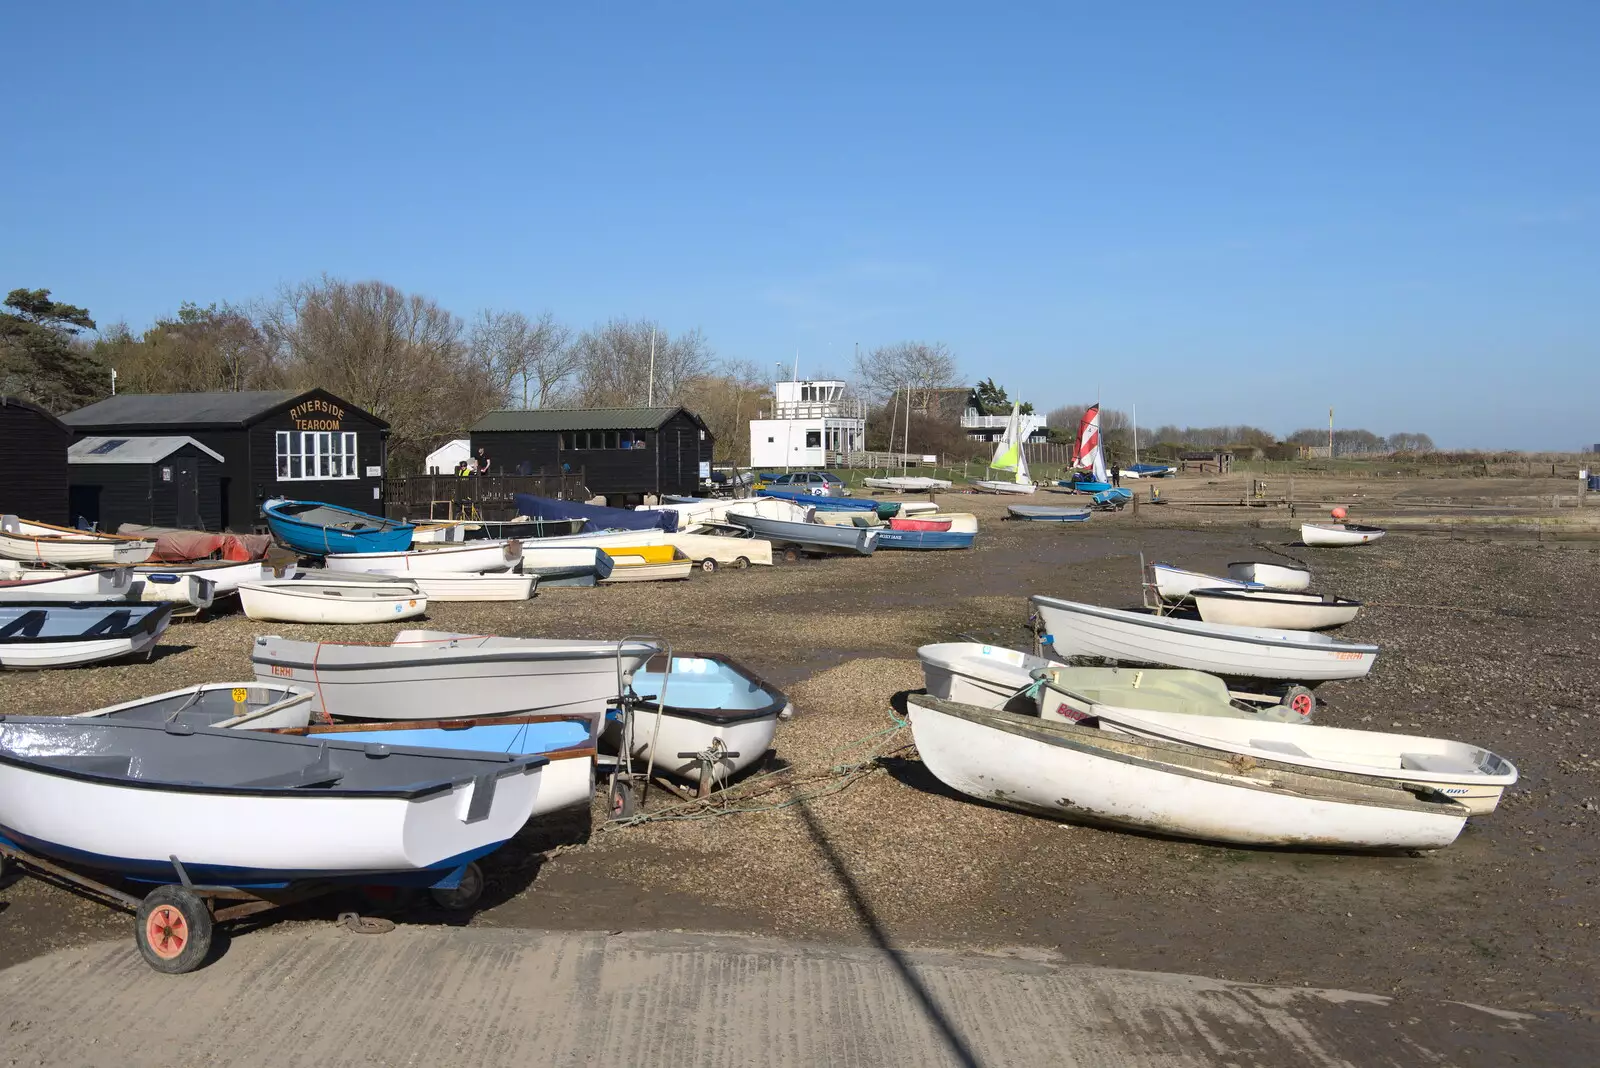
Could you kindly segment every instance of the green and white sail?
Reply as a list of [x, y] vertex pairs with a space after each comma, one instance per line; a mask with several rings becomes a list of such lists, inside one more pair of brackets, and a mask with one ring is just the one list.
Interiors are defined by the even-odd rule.
[[1012, 412], [1004, 432], [998, 443], [996, 451], [989, 465], [989, 469], [1014, 473], [1014, 482], [1021, 484], [1031, 484], [1031, 479], [1023, 446], [1020, 424], [1019, 404], [1014, 403]]

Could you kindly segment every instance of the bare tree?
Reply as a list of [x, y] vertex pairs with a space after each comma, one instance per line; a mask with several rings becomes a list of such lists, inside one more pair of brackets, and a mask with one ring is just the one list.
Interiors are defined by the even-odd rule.
[[714, 453], [716, 461], [748, 466], [750, 460], [750, 422], [759, 412], [763, 402], [770, 397], [770, 386], [760, 368], [748, 361], [729, 361], [722, 364], [717, 373], [704, 376], [694, 381], [689, 390], [695, 412], [705, 421], [715, 440]]
[[955, 357], [944, 343], [904, 341], [874, 349], [857, 357], [855, 371], [868, 397], [879, 403], [885, 402], [896, 392], [906, 392], [911, 410], [926, 412], [933, 406], [937, 392], [956, 385], [959, 374]]
[[579, 367], [580, 357], [572, 342], [571, 331], [548, 312], [531, 321], [521, 312], [483, 310], [470, 330], [469, 344], [474, 360], [490, 374], [503, 394], [513, 402], [520, 393], [522, 408], [545, 407], [557, 398], [562, 387], [572, 379]]
[[132, 336], [125, 324], [116, 324], [95, 344], [94, 351], [102, 363], [117, 370], [122, 388], [131, 392], [180, 392], [231, 391], [278, 388], [283, 384], [282, 370], [268, 337], [244, 310], [227, 305], [203, 308], [186, 302], [174, 318], [160, 319], [138, 339]]
[[608, 407], [679, 404], [687, 402], [689, 385], [710, 372], [712, 354], [699, 328], [674, 337], [653, 321], [616, 318], [583, 333], [574, 344], [577, 362], [576, 402], [585, 406]]
[[486, 411], [506, 400], [499, 384], [471, 359], [461, 320], [431, 300], [376, 281], [354, 283], [325, 277], [287, 291], [264, 315], [263, 330], [277, 350], [288, 380], [297, 387], [321, 387], [390, 422], [390, 451], [401, 468], [415, 463], [430, 446], [461, 434]]

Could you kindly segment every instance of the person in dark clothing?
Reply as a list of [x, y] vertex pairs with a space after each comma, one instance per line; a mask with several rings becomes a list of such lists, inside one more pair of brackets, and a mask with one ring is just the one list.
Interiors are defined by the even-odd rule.
[[1121, 469], [1119, 464], [1114, 462], [1111, 467], [1110, 471], [1113, 488], [1120, 488]]
[[491, 461], [485, 447], [481, 446], [477, 451], [476, 472], [481, 475], [486, 475], [490, 473]]

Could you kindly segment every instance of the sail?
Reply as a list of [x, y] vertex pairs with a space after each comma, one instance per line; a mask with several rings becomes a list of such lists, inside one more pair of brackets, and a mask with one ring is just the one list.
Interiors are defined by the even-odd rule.
[[1018, 471], [1019, 464], [1025, 465], [1025, 459], [1022, 457], [1018, 432], [1018, 406], [1014, 404], [1014, 410], [998, 443], [996, 451], [989, 465], [990, 469], [1011, 472]]
[[1087, 409], [1082, 419], [1075, 448], [1076, 459], [1073, 466], [1091, 468], [1095, 481], [1108, 482], [1108, 473], [1100, 437], [1100, 408], [1097, 404]]

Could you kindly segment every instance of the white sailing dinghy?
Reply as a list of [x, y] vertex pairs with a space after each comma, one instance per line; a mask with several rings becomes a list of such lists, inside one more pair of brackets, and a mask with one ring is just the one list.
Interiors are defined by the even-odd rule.
[[1295, 630], [1318, 630], [1339, 626], [1354, 620], [1362, 607], [1361, 602], [1329, 595], [1256, 589], [1197, 589], [1191, 594], [1202, 620], [1220, 624]]
[[79, 714], [76, 718], [105, 718], [120, 722], [137, 722], [158, 724], [179, 723], [194, 727], [261, 729], [303, 727], [310, 721], [312, 694], [310, 689], [287, 684], [253, 681], [208, 683], [137, 699]]
[[1245, 561], [1228, 564], [1228, 577], [1241, 583], [1258, 585], [1271, 589], [1292, 592], [1303, 592], [1310, 589], [1311, 573], [1309, 569], [1259, 561]]
[[1431, 786], [1465, 806], [1474, 815], [1494, 811], [1507, 787], [1518, 781], [1518, 771], [1510, 761], [1486, 749], [1449, 740], [1331, 727], [1200, 717], [1180, 713], [1101, 706], [1096, 712], [1100, 727], [1143, 737], [1162, 739], [1300, 767], [1350, 773]]
[[1381, 528], [1342, 523], [1302, 523], [1301, 528], [1301, 539], [1303, 544], [1309, 547], [1341, 547], [1368, 543], [1382, 538], [1387, 532]]
[[1019, 405], [1014, 402], [1013, 409], [1005, 430], [997, 445], [996, 451], [988, 466], [991, 471], [1012, 472], [1013, 478], [1009, 481], [992, 479], [972, 480], [972, 485], [983, 491], [1002, 494], [1033, 494], [1037, 489], [1030, 476], [1020, 428]]
[[241, 584], [239, 588], [242, 608], [249, 618], [262, 621], [311, 623], [367, 624], [416, 618], [425, 614], [428, 602], [415, 583], [398, 579], [388, 582], [310, 580], [295, 578]]
[[1437, 849], [1453, 843], [1464, 825], [1469, 810], [1432, 788], [1372, 777], [1257, 760], [1178, 743], [1124, 736], [1108, 731], [912, 695], [908, 698], [910, 723], [921, 760], [943, 783], [975, 799], [1049, 817], [1228, 844], [1319, 849], [1388, 850]]
[[10, 514], [0, 517], [0, 557], [50, 564], [132, 565], [145, 561], [155, 549], [155, 541], [77, 530], [23, 520]]

